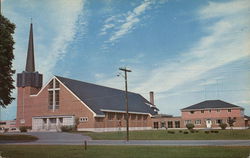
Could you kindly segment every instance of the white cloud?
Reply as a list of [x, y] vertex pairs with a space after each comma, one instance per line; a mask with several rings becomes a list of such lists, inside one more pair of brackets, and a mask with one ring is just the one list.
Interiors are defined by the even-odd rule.
[[110, 42], [112, 42], [120, 38], [127, 33], [132, 30], [136, 23], [138, 23], [140, 21], [139, 16], [143, 13], [148, 9], [150, 8], [150, 4], [153, 4], [150, 1], [146, 0], [145, 0], [131, 12], [129, 11], [126, 16], [125, 22], [118, 28], [118, 31], [114, 32], [110, 38], [109, 39]]
[[150, 10], [153, 6], [153, 5], [157, 3], [161, 4], [167, 1], [160, 1], [144, 0], [143, 2], [131, 10], [126, 13], [124, 13], [114, 16], [112, 16], [106, 19], [100, 33], [100, 35], [107, 35], [109, 36], [107, 41], [103, 42], [105, 43], [103, 47], [103, 48], [107, 48], [106, 44], [109, 43], [113, 44], [115, 42], [119, 39], [123, 37], [125, 35], [129, 33], [134, 29], [135, 29], [137, 24], [141, 21], [141, 19], [147, 10]]

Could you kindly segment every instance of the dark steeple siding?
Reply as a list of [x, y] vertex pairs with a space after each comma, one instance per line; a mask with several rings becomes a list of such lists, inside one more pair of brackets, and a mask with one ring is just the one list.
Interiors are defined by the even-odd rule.
[[[71, 79], [57, 76], [55, 77], [58, 79], [69, 89], [80, 99], [92, 110], [98, 115], [104, 115], [103, 111], [107, 111], [111, 112], [113, 111], [117, 111], [125, 112], [125, 92], [121, 90], [116, 89], [102, 86], [84, 82]], [[130, 92], [128, 92], [128, 100], [129, 112], [142, 113], [154, 115], [157, 114], [157, 108], [149, 105], [152, 104], [139, 94]]]
[[33, 26], [31, 22], [30, 27], [29, 41], [28, 46], [27, 56], [26, 65], [26, 72], [35, 72], [35, 65], [34, 54], [34, 50], [33, 35]]
[[189, 106], [185, 108], [181, 109], [181, 111], [190, 110], [206, 109], [210, 109], [217, 108], [215, 109], [230, 108], [239, 108], [244, 109], [241, 107], [230, 103], [224, 102], [226, 101], [216, 100], [208, 100], [206, 101], [205, 101]]
[[30, 31], [29, 38], [28, 49], [27, 54], [26, 67], [25, 71], [22, 72], [17, 74], [17, 87], [26, 87], [28, 86], [37, 88], [41, 88], [42, 86], [42, 81], [43, 79], [42, 74], [37, 73], [39, 72], [35, 72], [35, 66], [34, 51], [33, 34], [33, 26], [31, 22], [30, 27]]

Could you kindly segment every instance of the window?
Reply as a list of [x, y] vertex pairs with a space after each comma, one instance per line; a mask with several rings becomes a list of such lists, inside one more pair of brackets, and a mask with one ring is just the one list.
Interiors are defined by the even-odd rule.
[[141, 114], [140, 116], [139, 114], [137, 117], [138, 120], [141, 120], [142, 118]]
[[136, 115], [135, 114], [131, 114], [131, 120], [135, 120], [136, 119]]
[[108, 117], [108, 120], [113, 120], [114, 116], [114, 113], [107, 113]]
[[194, 111], [190, 111], [190, 114], [194, 114]]
[[175, 121], [175, 128], [180, 128], [180, 121]]
[[166, 126], [166, 124], [163, 120], [161, 123], [161, 128], [165, 128]]
[[87, 122], [88, 121], [88, 117], [80, 117], [79, 120], [79, 122]]
[[231, 112], [231, 109], [228, 109], [228, 112]]
[[185, 125], [193, 122], [190, 120], [185, 120], [184, 123]]
[[220, 112], [220, 109], [215, 110], [218, 112]]
[[217, 119], [216, 122], [216, 124], [220, 124], [223, 123], [221, 119]]
[[116, 115], [117, 120], [121, 120], [123, 115], [124, 114], [118, 113]]
[[173, 128], [173, 122], [172, 121], [168, 121], [168, 128]]
[[195, 124], [198, 125], [202, 124], [201, 123], [201, 120], [195, 120]]
[[212, 110], [210, 108], [209, 112], [211, 113]]
[[147, 120], [147, 117], [149, 116], [145, 115], [143, 116], [143, 120]]
[[201, 110], [201, 113], [204, 113], [204, 110]]
[[49, 105], [53, 105], [53, 91], [49, 91], [48, 94], [49, 92], [48, 97]]
[[58, 109], [59, 109], [60, 99], [60, 94], [59, 90], [60, 90], [59, 86], [59, 82], [54, 78], [49, 84], [48, 89], [48, 106], [49, 104], [48, 109], [55, 111], [53, 110]]

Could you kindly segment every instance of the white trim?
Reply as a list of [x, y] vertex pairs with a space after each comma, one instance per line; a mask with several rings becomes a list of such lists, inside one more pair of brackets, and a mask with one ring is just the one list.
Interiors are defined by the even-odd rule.
[[155, 105], [148, 103], [145, 102], [145, 104], [149, 105], [151, 107], [157, 107]]
[[214, 110], [220, 109], [221, 110], [234, 109], [243, 109], [244, 111], [244, 108], [240, 107], [230, 107], [226, 108], [211, 108], [197, 109], [181, 109], [181, 112], [192, 111], [205, 110], [211, 110], [209, 109]]
[[[126, 131], [126, 127], [120, 127], [122, 128], [116, 127], [117, 128], [113, 127], [115, 128], [78, 128], [77, 131], [85, 131], [100, 132], [105, 132], [120, 131]], [[140, 130], [151, 130], [154, 128], [150, 127], [129, 127], [130, 132], [131, 131]]]
[[35, 119], [42, 118], [49, 118], [62, 117], [74, 117], [74, 115], [51, 115], [47, 116], [37, 116], [31, 117]]
[[[109, 112], [113, 112], [122, 113], [126, 113], [126, 111], [115, 110], [105, 109], [100, 109], [100, 111]], [[128, 113], [135, 114], [139, 114], [150, 115], [150, 113], [146, 113], [138, 112], [128, 111]]]
[[86, 107], [87, 107], [87, 109], [91, 111], [93, 114], [95, 118], [96, 114], [92, 109], [91, 109], [79, 98], [65, 85], [55, 76], [54, 76], [59, 82], [59, 83], [65, 87], [74, 97], [78, 100]]

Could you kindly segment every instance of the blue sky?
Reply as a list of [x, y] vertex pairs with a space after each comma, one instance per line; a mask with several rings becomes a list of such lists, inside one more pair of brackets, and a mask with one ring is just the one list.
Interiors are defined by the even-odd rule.
[[[250, 0], [221, 1], [173, 0], [135, 0], [131, 1], [125, 0], [52, 0], [2, 0], [2, 6], [3, 14], [16, 24], [15, 39], [15, 54], [14, 67], [18, 73], [24, 71], [27, 48], [30, 19], [33, 18], [36, 64], [36, 70], [44, 75], [44, 84], [54, 75], [57, 75], [121, 89], [124, 89], [124, 79], [116, 76], [119, 72], [118, 68], [125, 66], [133, 70], [129, 75], [129, 90], [141, 94], [147, 99], [149, 91], [155, 91], [155, 102], [161, 113], [180, 115], [180, 109], [207, 99], [220, 99], [244, 107], [246, 114], [250, 115], [250, 32], [249, 28]], [[14, 119], [16, 114], [16, 101], [6, 109], [2, 110], [2, 119]], [[12, 95], [16, 97], [16, 90]]]

